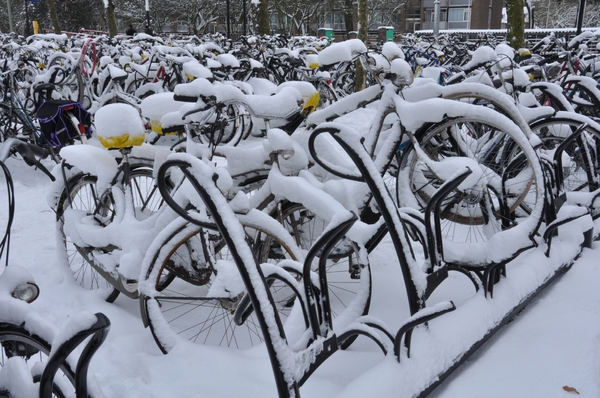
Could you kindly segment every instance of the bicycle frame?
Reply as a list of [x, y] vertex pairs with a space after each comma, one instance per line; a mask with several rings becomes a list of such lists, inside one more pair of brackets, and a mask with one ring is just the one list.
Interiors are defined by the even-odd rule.
[[[24, 123], [25, 127], [34, 132], [39, 131], [39, 125], [38, 127], [28, 112], [27, 102], [31, 101], [33, 105], [33, 99], [23, 98], [21, 90], [15, 92], [15, 87], [18, 87], [18, 82], [15, 75], [16, 70], [10, 70], [2, 73], [5, 80], [3, 97], [5, 100], [3, 103], [9, 106], [11, 111], [15, 113], [19, 119]], [[35, 137], [36, 144], [40, 144], [40, 137]]]

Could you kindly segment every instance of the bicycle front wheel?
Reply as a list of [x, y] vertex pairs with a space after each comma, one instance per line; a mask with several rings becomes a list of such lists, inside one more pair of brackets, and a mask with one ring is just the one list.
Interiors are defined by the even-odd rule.
[[66, 263], [73, 273], [76, 283], [85, 289], [96, 291], [108, 302], [113, 302], [119, 294], [119, 290], [115, 289], [91, 264], [89, 254], [93, 249], [73, 240], [69, 233], [65, 229], [65, 213], [69, 208], [94, 216], [95, 221], [102, 225], [108, 225], [114, 219], [114, 204], [110, 195], [100, 196], [96, 185], [97, 177], [85, 174], [78, 174], [69, 180], [58, 201], [56, 210], [58, 237], [58, 246], [59, 259]]
[[[499, 122], [471, 116], [467, 117], [450, 118], [423, 128], [414, 135], [422, 151], [420, 155], [413, 145], [406, 148], [401, 156], [396, 192], [399, 203], [403, 206], [425, 209], [438, 189], [446, 180], [430, 167], [431, 162], [442, 162], [446, 159], [456, 157], [468, 158], [468, 163], [474, 161], [479, 165], [480, 179], [474, 186], [466, 189], [456, 189], [443, 199], [439, 215], [443, 238], [446, 242], [477, 243], [488, 242], [492, 236], [514, 227], [530, 216], [543, 200], [543, 181], [539, 161], [528, 141], [515, 135], [515, 131]], [[528, 232], [532, 234], [540, 224], [532, 223]]]
[[[168, 236], [155, 254], [149, 253], [152, 259], [146, 275], [148, 281], [156, 292], [153, 297], [142, 297], [142, 307], [155, 340], [161, 350], [166, 353], [171, 349], [176, 339], [181, 338], [197, 344], [206, 344], [241, 349], [249, 348], [263, 342], [262, 331], [253, 311], [240, 326], [234, 321], [234, 314], [245, 292], [235, 265], [230, 258], [228, 248], [218, 233], [185, 223]], [[295, 259], [292, 253], [286, 249], [285, 243], [259, 226], [242, 223], [248, 239], [254, 247], [260, 262], [271, 262], [282, 258]], [[296, 296], [282, 279], [269, 280], [269, 287], [283, 323], [290, 312]], [[277, 246], [281, 249], [275, 259], [261, 250], [256, 250], [257, 243], [264, 240], [266, 235], [278, 242]], [[165, 289], [164, 280], [168, 278], [174, 278]], [[217, 278], [217, 273], [222, 279]]]
[[[19, 357], [23, 359], [30, 370], [39, 362], [47, 362], [51, 349], [51, 344], [39, 336], [26, 330], [23, 326], [5, 322], [0, 322], [0, 345], [2, 349], [0, 356], [0, 368], [4, 367], [9, 359]], [[74, 373], [65, 362], [60, 367], [58, 372], [53, 382], [53, 397], [64, 398], [74, 396], [75, 392], [74, 386], [75, 382]], [[33, 380], [38, 382], [41, 375], [33, 374]], [[10, 395], [10, 391], [0, 391], [0, 396], [4, 392]]]

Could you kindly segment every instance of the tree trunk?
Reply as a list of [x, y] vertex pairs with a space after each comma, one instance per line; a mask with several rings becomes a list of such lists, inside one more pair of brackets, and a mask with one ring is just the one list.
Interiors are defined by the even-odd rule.
[[[358, 32], [358, 38], [366, 44], [368, 37], [367, 14], [367, 0], [359, 0], [358, 5], [358, 19], [359, 23]], [[366, 74], [364, 69], [359, 59], [357, 59], [356, 64], [356, 80], [355, 91], [357, 92], [363, 90], [366, 86]]]
[[268, 0], [260, 0], [258, 5], [257, 20], [257, 33], [260, 34], [269, 35], [270, 33], [269, 15], [268, 10]]
[[507, 17], [508, 21], [507, 30], [507, 39], [512, 48], [517, 49], [524, 47], [524, 0], [506, 0], [507, 8]]
[[352, 0], [344, 0], [345, 8], [344, 15], [344, 19], [346, 34], [348, 38], [349, 32], [354, 30], [353, 11], [354, 6], [353, 8]]
[[48, 4], [52, 22], [55, 35], [56, 34], [62, 34], [62, 30], [61, 30], [58, 18], [57, 13], [55, 2], [54, 0], [48, 0]]
[[113, 2], [113, 0], [108, 0], [107, 2], [107, 6], [105, 11], [106, 13], [107, 24], [109, 36], [111, 38], [117, 35], [118, 33], [116, 18], [115, 13], [115, 6]]

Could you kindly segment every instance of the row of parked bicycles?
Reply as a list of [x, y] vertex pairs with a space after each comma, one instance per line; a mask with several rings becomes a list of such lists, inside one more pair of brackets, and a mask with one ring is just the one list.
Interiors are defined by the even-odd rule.
[[[242, 349], [261, 344], [267, 348], [280, 397], [300, 396], [300, 387], [336, 351], [350, 348], [356, 339], [367, 337], [385, 354], [400, 360], [411, 356], [412, 336], [429, 341], [429, 325], [449, 319], [458, 323], [473, 301], [483, 300], [489, 307], [511, 282], [528, 286], [499, 301], [505, 305], [480, 324], [466, 325], [473, 334], [470, 345], [452, 344], [452, 336], [444, 336], [448, 349], [428, 362], [431, 379], [423, 385], [407, 386], [407, 396], [426, 395], [544, 287], [567, 270], [583, 248], [592, 245], [597, 208], [600, 125], [595, 118], [600, 108], [600, 97], [591, 45], [598, 36], [588, 31], [567, 43], [552, 35], [529, 50], [516, 51], [504, 43], [472, 49], [444, 36], [432, 42], [386, 43], [372, 50], [356, 39], [323, 47], [318, 39], [247, 38], [226, 51], [221, 43], [194, 38], [169, 42], [142, 34], [126, 40], [84, 39], [67, 51], [55, 42], [63, 37], [33, 37], [25, 47], [14, 44], [4, 60], [2, 159], [15, 155], [45, 172], [53, 181], [48, 203], [56, 213], [60, 264], [71, 269], [79, 284], [113, 302], [120, 294], [139, 301], [141, 319], [164, 354], [180, 344], [210, 344]], [[406, 319], [397, 329], [370, 313], [375, 284], [371, 276], [372, 258], [383, 242], [392, 242], [401, 274], [397, 289], [405, 294], [397, 313]], [[547, 260], [538, 264], [519, 264], [519, 256], [539, 250]], [[107, 330], [108, 321], [96, 314], [97, 327], [89, 314], [89, 330]], [[61, 367], [71, 382], [86, 371], [89, 358], [74, 372]], [[357, 90], [357, 64], [366, 72], [364, 89]], [[420, 372], [403, 360], [400, 372]], [[566, 227], [574, 240], [563, 243]], [[471, 55], [468, 61], [459, 62], [458, 53]]]

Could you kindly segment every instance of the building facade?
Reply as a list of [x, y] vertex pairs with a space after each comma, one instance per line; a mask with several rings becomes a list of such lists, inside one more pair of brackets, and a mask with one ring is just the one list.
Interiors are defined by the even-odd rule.
[[[504, 5], [504, 0], [437, 0], [440, 4], [439, 30], [465, 29], [500, 29], [502, 20], [502, 9]], [[421, 30], [434, 29], [434, 14], [435, 0], [422, 0], [421, 5], [421, 19], [422, 17]]]

